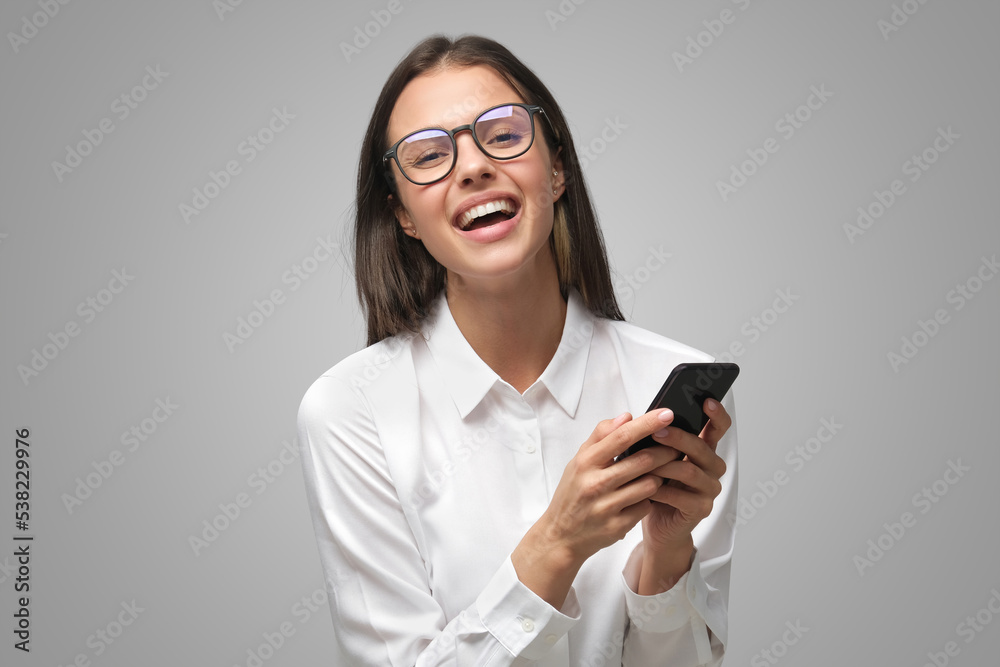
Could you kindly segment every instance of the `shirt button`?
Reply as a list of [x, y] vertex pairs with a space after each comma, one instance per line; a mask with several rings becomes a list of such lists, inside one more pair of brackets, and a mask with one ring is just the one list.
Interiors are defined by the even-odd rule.
[[532, 632], [535, 626], [532, 619], [524, 618], [526, 619], [522, 619], [521, 626], [524, 632]]
[[535, 445], [533, 443], [529, 443], [526, 447], [526, 452], [530, 454], [535, 453], [536, 449]]
[[558, 638], [555, 634], [550, 634], [545, 637], [545, 642], [550, 645], [554, 645], [557, 642]]
[[676, 606], [671, 605], [667, 607], [666, 611], [666, 615], [669, 616], [675, 614], [676, 610]]

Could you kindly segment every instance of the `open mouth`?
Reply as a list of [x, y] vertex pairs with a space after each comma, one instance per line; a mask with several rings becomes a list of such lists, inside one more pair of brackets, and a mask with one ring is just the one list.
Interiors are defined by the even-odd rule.
[[487, 227], [512, 218], [516, 215], [517, 209], [516, 205], [513, 201], [505, 199], [498, 199], [472, 208], [460, 216], [457, 221], [458, 228], [464, 231], [470, 231]]

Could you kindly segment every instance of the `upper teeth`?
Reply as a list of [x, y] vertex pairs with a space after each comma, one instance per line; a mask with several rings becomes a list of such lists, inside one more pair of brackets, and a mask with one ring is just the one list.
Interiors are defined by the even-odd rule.
[[463, 229], [467, 227], [477, 218], [500, 211], [513, 215], [515, 211], [515, 207], [513, 203], [507, 200], [496, 200], [472, 208], [464, 213], [459, 219], [459, 226]]

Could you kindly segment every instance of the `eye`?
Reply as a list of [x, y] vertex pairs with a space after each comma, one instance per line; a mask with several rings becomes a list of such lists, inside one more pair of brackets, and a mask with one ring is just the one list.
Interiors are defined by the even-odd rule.
[[451, 159], [453, 150], [449, 136], [442, 130], [433, 128], [416, 132], [409, 136], [400, 143], [396, 153], [403, 168], [425, 169], [436, 166]]
[[525, 136], [521, 131], [513, 128], [497, 128], [492, 130], [486, 144], [501, 147], [515, 145], [521, 142]]
[[438, 165], [450, 158], [449, 152], [437, 148], [429, 149], [418, 155], [409, 159], [406, 165], [407, 167], [422, 168], [426, 168]]

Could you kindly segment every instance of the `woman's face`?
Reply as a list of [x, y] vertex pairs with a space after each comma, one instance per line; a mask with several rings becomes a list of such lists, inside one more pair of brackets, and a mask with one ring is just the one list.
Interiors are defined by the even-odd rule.
[[[397, 219], [405, 232], [421, 240], [432, 256], [447, 269], [450, 286], [504, 277], [534, 277], [533, 270], [555, 268], [548, 242], [553, 223], [553, 203], [562, 192], [563, 175], [560, 159], [550, 151], [542, 133], [545, 121], [534, 114], [535, 138], [528, 152], [511, 160], [495, 160], [482, 153], [468, 130], [456, 134], [457, 156], [454, 168], [443, 180], [427, 185], [417, 185], [404, 178], [394, 161], [391, 166], [398, 187]], [[413, 79], [399, 96], [389, 120], [388, 137], [392, 143], [417, 130], [433, 127], [449, 129], [472, 122], [481, 112], [500, 104], [525, 101], [493, 69], [483, 66], [452, 68]], [[514, 217], [497, 214], [484, 216], [484, 220], [469, 222], [467, 212], [490, 202], [507, 202], [501, 210]]]

